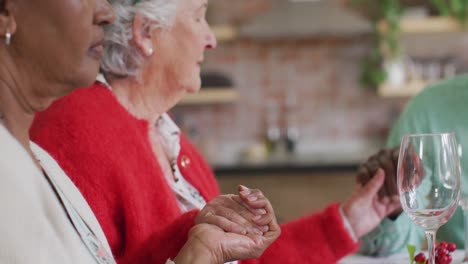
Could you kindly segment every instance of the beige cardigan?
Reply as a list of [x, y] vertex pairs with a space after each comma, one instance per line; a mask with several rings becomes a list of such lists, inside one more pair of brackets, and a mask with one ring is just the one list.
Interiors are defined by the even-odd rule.
[[[0, 123], [0, 263], [11, 264], [36, 263], [34, 264], [96, 263], [77, 233], [67, 216], [61, 204], [47, 180], [28, 154], [9, 132]], [[32, 142], [31, 147], [35, 155], [49, 176], [54, 179], [73, 205], [104, 245], [110, 253], [110, 248], [102, 230], [89, 206], [79, 191], [60, 168], [53, 158]]]

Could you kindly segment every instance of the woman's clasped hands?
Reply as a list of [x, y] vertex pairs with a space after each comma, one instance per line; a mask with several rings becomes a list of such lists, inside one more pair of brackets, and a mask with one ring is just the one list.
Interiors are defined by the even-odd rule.
[[197, 245], [197, 250], [209, 255], [210, 263], [222, 263], [235, 260], [243, 259], [258, 258], [279, 236], [281, 232], [272, 207], [270, 202], [263, 194], [260, 190], [250, 189], [244, 186], [239, 186], [237, 195], [221, 195], [209, 202], [199, 213], [195, 220], [196, 225], [191, 230], [189, 234], [189, 240], [186, 246]]

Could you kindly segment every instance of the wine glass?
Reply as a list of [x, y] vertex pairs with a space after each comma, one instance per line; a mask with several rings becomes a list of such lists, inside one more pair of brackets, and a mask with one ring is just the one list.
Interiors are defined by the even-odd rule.
[[429, 259], [429, 264], [435, 264], [435, 253], [436, 233], [439, 227], [446, 223], [452, 216], [458, 205], [460, 195], [461, 175], [461, 170], [456, 141], [454, 133], [442, 133], [440, 134], [419, 134], [405, 135], [401, 143], [397, 171], [397, 181], [401, 204], [403, 209], [416, 224], [424, 228], [428, 242]]

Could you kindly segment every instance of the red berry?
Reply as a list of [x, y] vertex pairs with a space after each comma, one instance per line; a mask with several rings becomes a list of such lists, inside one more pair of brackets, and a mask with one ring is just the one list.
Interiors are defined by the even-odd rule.
[[456, 249], [457, 248], [455, 243], [451, 242], [453, 243], [449, 243], [447, 246], [447, 250], [450, 252], [454, 252]]
[[444, 241], [443, 241], [439, 243], [438, 248], [448, 249], [447, 248], [448, 244]]
[[442, 248], [438, 248], [436, 251], [437, 256], [441, 256], [440, 257], [444, 256], [448, 254], [448, 251], [446, 249]]
[[449, 261], [449, 256], [447, 255], [445, 255], [440, 258], [439, 259], [438, 264], [447, 264], [451, 263]]
[[452, 261], [452, 256], [451, 255], [447, 255], [448, 260], [447, 264], [450, 264]]
[[414, 257], [414, 260], [417, 262], [424, 262], [426, 261], [426, 257], [424, 253], [422, 252], [418, 254]]

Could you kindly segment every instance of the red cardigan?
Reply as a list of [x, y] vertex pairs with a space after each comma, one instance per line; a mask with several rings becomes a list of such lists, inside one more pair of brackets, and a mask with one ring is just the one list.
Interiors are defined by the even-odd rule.
[[[110, 90], [100, 83], [96, 83], [90, 88], [80, 89], [57, 101], [47, 111], [37, 114], [30, 132], [31, 139], [50, 153], [60, 164], [81, 191], [95, 213], [107, 237], [118, 263], [165, 263], [166, 258], [173, 258], [185, 243], [189, 229], [193, 226], [197, 210], [182, 214], [180, 210], [175, 196], [167, 183], [149, 143], [149, 125], [147, 121], [137, 119], [127, 112], [118, 102]], [[358, 246], [349, 236], [343, 225], [338, 211], [338, 207], [335, 203], [323, 211], [282, 225], [282, 235], [263, 255], [260, 259], [244, 261], [241, 263], [334, 263], [344, 256], [357, 250]], [[208, 165], [190, 142], [182, 135], [179, 166], [184, 177], [199, 190], [203, 197], [208, 201], [220, 194], [214, 175]]]

